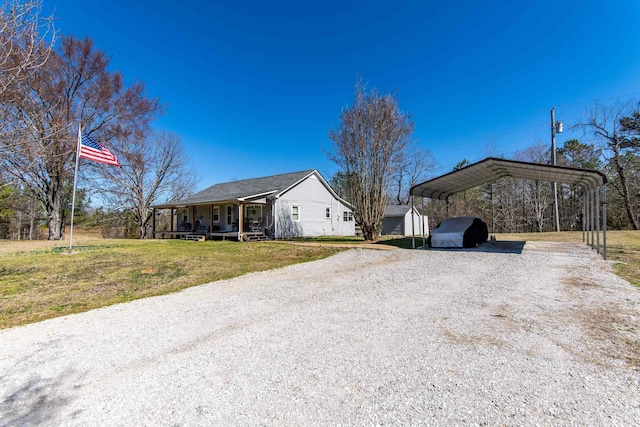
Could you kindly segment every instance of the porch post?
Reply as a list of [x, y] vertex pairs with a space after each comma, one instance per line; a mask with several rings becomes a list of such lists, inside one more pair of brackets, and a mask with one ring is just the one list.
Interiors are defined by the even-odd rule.
[[271, 239], [275, 240], [277, 235], [277, 229], [278, 225], [276, 222], [276, 208], [277, 198], [272, 198], [269, 210], [270, 219], [268, 224], [267, 224], [270, 229], [272, 228], [272, 234]]
[[244, 217], [243, 213], [244, 209], [244, 205], [241, 201], [239, 204], [238, 226], [238, 239], [239, 241], [243, 239], [243, 229]]
[[154, 208], [152, 208], [152, 239], [155, 239], [156, 237], [156, 209]]

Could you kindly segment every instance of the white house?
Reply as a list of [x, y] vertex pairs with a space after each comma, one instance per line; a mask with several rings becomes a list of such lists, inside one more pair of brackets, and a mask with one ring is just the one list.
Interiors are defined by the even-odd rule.
[[[412, 205], [390, 205], [385, 208], [384, 219], [383, 219], [381, 235], [396, 235], [409, 236], [413, 235], [418, 236], [427, 235], [429, 230], [428, 223], [428, 217], [421, 215], [414, 206], [412, 216]], [[412, 218], [413, 220], [413, 228], [412, 225]]]
[[181, 237], [194, 234], [210, 238], [236, 238], [240, 240], [260, 240], [264, 238], [283, 238], [317, 236], [355, 236], [355, 224], [349, 203], [339, 197], [316, 169], [298, 172], [229, 182], [214, 185], [179, 201], [153, 206], [154, 210], [153, 235], [162, 238]]

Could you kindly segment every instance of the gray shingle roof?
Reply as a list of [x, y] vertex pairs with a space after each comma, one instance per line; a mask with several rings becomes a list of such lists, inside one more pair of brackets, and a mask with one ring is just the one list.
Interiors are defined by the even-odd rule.
[[206, 203], [219, 202], [242, 199], [258, 195], [267, 195], [264, 193], [278, 194], [287, 189], [313, 172], [314, 170], [303, 171], [250, 179], [241, 180], [217, 184], [209, 187], [184, 199], [165, 205], [184, 205]]
[[411, 207], [411, 205], [389, 205], [385, 207], [385, 211], [384, 213], [385, 217], [398, 217], [403, 216], [408, 212], [410, 211]]

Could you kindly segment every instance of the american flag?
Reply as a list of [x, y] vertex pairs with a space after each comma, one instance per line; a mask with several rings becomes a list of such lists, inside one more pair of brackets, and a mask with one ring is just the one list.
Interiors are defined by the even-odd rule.
[[116, 166], [120, 166], [119, 162], [116, 156], [102, 145], [86, 134], [82, 134], [80, 146], [80, 157], [107, 164]]

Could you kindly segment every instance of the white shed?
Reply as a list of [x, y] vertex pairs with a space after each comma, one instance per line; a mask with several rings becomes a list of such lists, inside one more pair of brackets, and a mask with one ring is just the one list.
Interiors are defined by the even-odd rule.
[[[385, 208], [385, 213], [382, 225], [381, 235], [393, 235], [412, 236], [420, 236], [428, 234], [428, 217], [421, 215], [414, 206], [412, 215], [412, 205], [390, 205]], [[413, 228], [412, 225], [412, 218], [413, 216]], [[425, 234], [422, 230], [426, 230]]]

